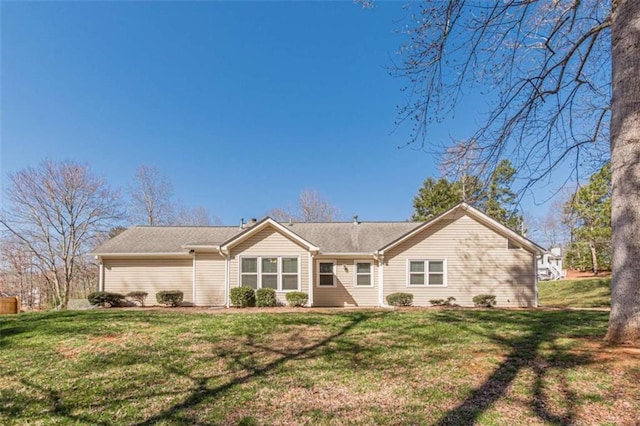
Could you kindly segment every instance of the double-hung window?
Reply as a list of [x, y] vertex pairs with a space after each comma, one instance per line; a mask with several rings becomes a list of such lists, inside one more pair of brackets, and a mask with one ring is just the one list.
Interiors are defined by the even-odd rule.
[[408, 286], [446, 286], [446, 260], [410, 260], [408, 266]]
[[240, 286], [249, 287], [254, 289], [269, 288], [279, 291], [294, 291], [300, 289], [299, 261], [298, 257], [242, 257], [240, 264]]
[[270, 288], [276, 290], [278, 289], [278, 258], [274, 257], [267, 258], [262, 258], [261, 261], [262, 265], [261, 274], [261, 284], [260, 288]]
[[373, 285], [372, 270], [372, 262], [356, 262], [356, 266], [355, 271], [356, 277], [355, 284], [356, 286], [369, 287]]
[[319, 262], [318, 271], [319, 276], [318, 281], [318, 287], [331, 287], [335, 286], [335, 262]]
[[241, 286], [256, 289], [258, 288], [258, 262], [257, 258], [242, 258], [241, 263]]
[[282, 258], [282, 267], [281, 284], [281, 288], [283, 291], [292, 290], [298, 290], [299, 275], [298, 268], [298, 258]]

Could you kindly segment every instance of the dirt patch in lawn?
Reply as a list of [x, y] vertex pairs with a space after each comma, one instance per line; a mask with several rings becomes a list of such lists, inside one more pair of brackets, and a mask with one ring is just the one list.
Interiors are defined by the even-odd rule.
[[82, 340], [69, 340], [61, 341], [56, 347], [56, 352], [66, 358], [71, 359], [75, 359], [84, 353], [89, 353], [93, 354], [102, 353], [109, 353], [117, 350], [126, 348], [129, 344], [138, 344], [142, 341], [147, 341], [151, 338], [148, 335], [139, 333], [128, 332], [126, 333], [113, 333], [96, 336], [88, 336]]
[[611, 277], [611, 272], [604, 271], [597, 274], [595, 274], [591, 271], [584, 271], [572, 270], [570, 269], [566, 271], [566, 275], [565, 279], [570, 280], [580, 279], [597, 278], [606, 278]]

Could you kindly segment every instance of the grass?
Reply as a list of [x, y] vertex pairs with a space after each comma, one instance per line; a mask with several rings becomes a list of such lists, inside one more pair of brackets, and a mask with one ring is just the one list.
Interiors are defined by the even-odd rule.
[[539, 300], [541, 306], [550, 307], [566, 307], [585, 308], [610, 307], [611, 301], [611, 278], [594, 278], [592, 279], [560, 280], [556, 281], [543, 281], [539, 282]]
[[425, 309], [334, 311], [306, 310], [299, 313], [220, 313], [157, 311], [142, 309], [36, 313], [0, 317], [0, 424], [375, 424], [484, 424], [488, 425], [549, 424], [633, 424], [640, 416], [640, 361], [633, 348], [608, 348], [601, 345], [607, 322], [607, 313], [595, 311], [519, 311], [456, 309]]

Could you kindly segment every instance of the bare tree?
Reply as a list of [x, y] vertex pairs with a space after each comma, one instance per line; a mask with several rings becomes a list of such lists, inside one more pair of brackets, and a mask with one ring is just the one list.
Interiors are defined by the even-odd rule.
[[567, 218], [564, 206], [571, 196], [566, 191], [562, 196], [552, 202], [546, 213], [542, 216], [525, 218], [526, 224], [532, 238], [542, 242], [544, 246], [548, 248], [559, 247], [564, 247], [569, 243], [571, 234], [571, 218]]
[[286, 222], [290, 220], [294, 221], [298, 221], [297, 214], [287, 207], [288, 208], [274, 208], [268, 211], [266, 215], [279, 222]]
[[176, 207], [173, 201], [173, 188], [169, 178], [160, 173], [156, 166], [140, 165], [137, 169], [133, 185], [129, 189], [130, 201], [129, 210], [130, 222], [134, 224], [145, 224], [151, 226], [158, 226], [171, 224], [175, 219], [175, 213]]
[[2, 290], [20, 295], [20, 300], [29, 307], [33, 307], [33, 281], [32, 277], [33, 267], [33, 262], [31, 258], [31, 254], [26, 250], [20, 240], [8, 236], [2, 243], [0, 250], [0, 262], [2, 274], [5, 278]]
[[35, 266], [39, 268], [60, 308], [65, 309], [69, 299], [72, 282], [76, 276], [80, 257], [94, 244], [97, 236], [108, 231], [113, 222], [119, 218], [118, 194], [110, 190], [103, 179], [92, 174], [88, 166], [68, 161], [64, 162], [45, 161], [36, 168], [30, 167], [10, 174], [6, 195], [10, 205], [2, 213], [0, 224], [21, 243], [22, 247], [33, 257]]
[[526, 181], [525, 189], [547, 178], [557, 165], [568, 164], [574, 165], [574, 178], [579, 178], [580, 164], [590, 165], [588, 175], [611, 156], [613, 175], [613, 272], [611, 316], [606, 340], [612, 343], [640, 340], [640, 239], [640, 137], [640, 85], [636, 84], [640, 77], [640, 2], [632, 0], [615, 0], [611, 3], [598, 0], [560, 0], [551, 2], [528, 0], [508, 0], [497, 2], [467, 2], [463, 0], [419, 3], [406, 28], [408, 39], [401, 49], [401, 62], [395, 66], [395, 73], [408, 79], [409, 98], [399, 113], [399, 122], [413, 121], [412, 141], [424, 145], [430, 124], [442, 119], [452, 111], [465, 93], [482, 85], [495, 101], [485, 120], [470, 138], [479, 144], [478, 166], [486, 177], [502, 158], [509, 157]]
[[181, 208], [173, 222], [174, 225], [187, 226], [202, 226], [221, 225], [221, 220], [216, 216], [212, 215], [208, 209], [202, 206], [200, 206], [193, 208]]
[[462, 201], [472, 203], [476, 201], [476, 195], [481, 192], [482, 186], [475, 175], [475, 168], [477, 163], [478, 151], [478, 144], [473, 140], [467, 141], [459, 141], [446, 148], [443, 153], [440, 165], [441, 173], [451, 181], [460, 182], [462, 195]]
[[273, 208], [266, 214], [277, 221], [286, 221], [291, 220], [299, 222], [327, 222], [339, 220], [340, 216], [340, 212], [338, 208], [334, 206], [326, 199], [321, 196], [318, 191], [312, 189], [302, 190], [299, 196], [297, 205], [295, 210], [288, 208]]

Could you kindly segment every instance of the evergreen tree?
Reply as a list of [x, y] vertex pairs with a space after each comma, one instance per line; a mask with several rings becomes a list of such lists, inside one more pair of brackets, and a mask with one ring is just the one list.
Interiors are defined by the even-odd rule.
[[578, 269], [585, 269], [589, 267], [595, 273], [603, 269], [611, 269], [611, 238], [612, 234], [611, 219], [611, 165], [608, 163], [590, 177], [588, 184], [578, 189], [571, 200], [565, 206], [565, 212], [568, 221], [575, 224], [571, 231], [572, 242], [566, 256], [568, 266]]
[[427, 221], [448, 210], [462, 201], [461, 185], [456, 182], [450, 182], [445, 178], [436, 179], [429, 177], [424, 181], [423, 185], [419, 190], [413, 201], [414, 211], [412, 216], [412, 220], [417, 221]]
[[516, 212], [516, 194], [510, 189], [516, 172], [510, 161], [506, 159], [501, 161], [491, 177], [488, 188], [484, 188], [478, 177], [471, 175], [464, 175], [454, 182], [445, 178], [435, 179], [430, 177], [426, 179], [413, 200], [414, 211], [412, 221], [426, 221], [448, 210], [463, 201], [481, 210], [494, 219], [519, 233], [522, 225], [522, 216]]
[[478, 206], [488, 215], [504, 225], [517, 232], [521, 232], [523, 220], [521, 215], [517, 213], [516, 194], [512, 191], [511, 186], [515, 177], [516, 171], [511, 162], [507, 159], [502, 159], [492, 174], [488, 189], [486, 193], [486, 198], [483, 206]]

